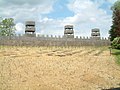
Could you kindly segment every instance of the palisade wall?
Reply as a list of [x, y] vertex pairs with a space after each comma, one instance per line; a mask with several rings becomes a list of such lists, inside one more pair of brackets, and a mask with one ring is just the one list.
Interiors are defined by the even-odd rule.
[[110, 43], [109, 39], [103, 38], [100, 39], [88, 37], [80, 37], [76, 36], [75, 38], [66, 38], [63, 36], [54, 36], [54, 38], [51, 34], [51, 36], [45, 35], [47, 36], [41, 35], [37, 35], [36, 37], [32, 37], [23, 35], [22, 36], [18, 35], [20, 36], [13, 36], [9, 37], [5, 36], [0, 36], [0, 45], [20, 46], [106, 46], [110, 45]]

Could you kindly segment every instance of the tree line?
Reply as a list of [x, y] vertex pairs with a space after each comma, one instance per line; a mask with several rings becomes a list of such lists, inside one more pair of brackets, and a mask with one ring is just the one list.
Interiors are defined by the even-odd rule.
[[113, 12], [112, 19], [112, 25], [110, 31], [109, 31], [111, 43], [112, 47], [115, 48], [120, 49], [120, 0], [118, 0], [118, 2], [117, 0], [111, 8], [112, 12]]

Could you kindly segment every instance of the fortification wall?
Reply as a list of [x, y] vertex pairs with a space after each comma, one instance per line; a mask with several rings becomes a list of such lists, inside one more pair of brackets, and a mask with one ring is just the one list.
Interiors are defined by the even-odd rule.
[[22, 35], [24, 36], [14, 36], [10, 37], [0, 36], [0, 45], [5, 45], [20, 46], [106, 46], [110, 45], [110, 41], [108, 39], [104, 38], [98, 39], [86, 37], [78, 37], [78, 36], [74, 38], [66, 38], [62, 36], [54, 36], [54, 38], [51, 34], [51, 36], [45, 35], [47, 36], [42, 35], [38, 35], [35, 37], [29, 37]]

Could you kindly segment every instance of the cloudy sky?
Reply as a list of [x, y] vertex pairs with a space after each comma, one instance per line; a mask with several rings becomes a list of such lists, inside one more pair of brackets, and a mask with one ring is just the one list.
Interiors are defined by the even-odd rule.
[[99, 28], [101, 33], [102, 38], [103, 37], [107, 37], [109, 36], [108, 31], [110, 28], [112, 21], [111, 16], [112, 18], [112, 12], [110, 9], [113, 4], [116, 0], [0, 0], [0, 17], [7, 18], [14, 18], [16, 25], [16, 29], [17, 29], [16, 33], [19, 34], [24, 34], [25, 25], [24, 27], [24, 25], [27, 20], [35, 21], [36, 23], [36, 32], [37, 34], [54, 35], [63, 35], [65, 25], [70, 24], [74, 25], [75, 35], [78, 36], [90, 36], [91, 34], [91, 29], [94, 28]]

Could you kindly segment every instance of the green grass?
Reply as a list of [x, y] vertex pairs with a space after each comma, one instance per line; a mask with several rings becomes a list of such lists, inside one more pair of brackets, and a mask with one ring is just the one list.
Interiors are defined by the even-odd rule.
[[112, 52], [113, 56], [114, 54], [116, 58], [116, 63], [120, 65], [120, 50], [116, 49], [113, 49]]

